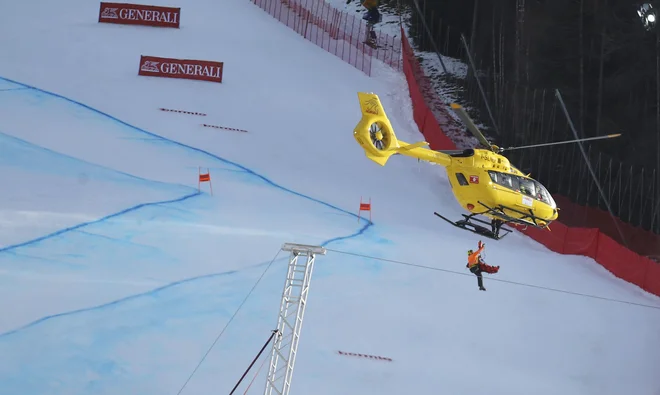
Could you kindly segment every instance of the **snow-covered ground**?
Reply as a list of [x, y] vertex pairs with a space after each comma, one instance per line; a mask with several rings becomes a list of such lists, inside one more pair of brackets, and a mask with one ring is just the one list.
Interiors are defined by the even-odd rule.
[[[0, 14], [0, 178], [3, 183], [0, 205], [0, 395], [63, 394], [177, 394], [220, 333], [221, 337], [180, 394], [229, 393], [275, 326], [287, 260], [278, 250], [284, 242], [325, 245], [330, 251], [317, 260], [290, 394], [394, 394], [446, 392], [456, 394], [656, 394], [660, 389], [660, 299], [614, 277], [589, 258], [557, 255], [517, 232], [498, 242], [486, 241], [486, 261], [503, 267], [497, 275], [485, 277], [486, 292], [478, 292], [475, 277], [465, 270], [466, 249], [475, 247], [479, 238], [438, 220], [433, 210], [458, 219], [461, 213], [442, 169], [396, 156], [383, 168], [366, 159], [351, 134], [360, 117], [357, 91], [377, 92], [402, 140], [419, 140], [403, 75], [376, 61], [371, 78], [301, 37], [246, 0], [172, 0], [167, 5], [182, 6], [182, 29], [97, 24], [98, 4], [82, 0], [14, 2]], [[137, 76], [140, 55], [225, 61], [223, 84]], [[356, 219], [360, 197], [373, 200], [373, 224]], [[199, 167], [210, 169], [213, 191], [196, 189]], [[264, 387], [266, 368], [260, 370], [248, 393], [261, 393]], [[392, 362], [340, 355], [338, 351], [384, 356]], [[206, 117], [159, 111], [159, 107], [205, 113]], [[247, 133], [201, 127], [201, 123], [244, 129]], [[265, 354], [238, 390], [243, 394]], [[593, 298], [586, 295], [638, 303], [648, 307]]]
[[[430, 91], [426, 93], [427, 102], [440, 119], [445, 116], [449, 116], [452, 120], [450, 125], [442, 125], [447, 136], [460, 148], [472, 148], [478, 144], [478, 140], [464, 129], [459, 117], [451, 111], [447, 111], [450, 103], [460, 103], [475, 120], [477, 125], [488, 138], [489, 134], [487, 126], [479, 122], [471, 104], [461, 97], [462, 84], [467, 76], [468, 66], [463, 60], [454, 58], [433, 52], [423, 51], [418, 48], [410, 33], [411, 22], [415, 11], [409, 7], [403, 5], [400, 9], [383, 3], [379, 9], [382, 16], [382, 21], [376, 25], [377, 29], [394, 37], [400, 37], [400, 28], [402, 24], [422, 70], [428, 79]], [[336, 8], [353, 15], [361, 16], [365, 14], [366, 10], [361, 4], [361, 0], [325, 0]]]

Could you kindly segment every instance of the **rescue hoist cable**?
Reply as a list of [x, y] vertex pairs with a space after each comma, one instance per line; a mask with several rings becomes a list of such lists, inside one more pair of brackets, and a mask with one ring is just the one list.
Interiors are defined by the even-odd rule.
[[268, 264], [261, 275], [245, 297], [239, 306], [234, 313], [230, 318], [220, 333], [215, 339], [211, 345], [198, 363], [182, 386], [177, 393], [177, 395], [180, 395], [199, 368], [210, 353], [214, 347], [226, 330], [253, 292], [277, 258], [282, 251], [281, 248]]
[[[652, 305], [628, 301], [582, 293], [554, 288], [543, 286], [530, 284], [497, 278], [493, 277], [489, 277], [488, 281], [500, 282], [509, 284], [522, 286], [560, 293], [568, 294], [576, 296], [613, 302], [631, 305], [653, 309], [660, 311], [660, 305]], [[473, 274], [435, 267], [409, 262], [395, 260], [383, 258], [362, 254], [326, 248], [327, 251], [348, 255], [370, 259], [424, 269], [443, 272], [453, 274], [464, 276], [473, 277]]]

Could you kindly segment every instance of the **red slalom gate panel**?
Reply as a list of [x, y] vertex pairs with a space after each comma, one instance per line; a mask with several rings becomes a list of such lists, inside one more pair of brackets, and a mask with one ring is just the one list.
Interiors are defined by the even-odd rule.
[[371, 199], [370, 197], [368, 202], [363, 202], [362, 198], [361, 196], [360, 201], [358, 216], [358, 222], [360, 221], [361, 217], [361, 212], [364, 211], [368, 211], [369, 213], [369, 219], [370, 223], [372, 221], [371, 214]]
[[201, 192], [201, 183], [207, 182], [209, 184], [211, 195], [213, 195], [213, 191], [211, 178], [210, 173], [210, 169], [207, 168], [206, 174], [201, 172], [201, 167], [199, 167], [198, 170], [198, 192]]

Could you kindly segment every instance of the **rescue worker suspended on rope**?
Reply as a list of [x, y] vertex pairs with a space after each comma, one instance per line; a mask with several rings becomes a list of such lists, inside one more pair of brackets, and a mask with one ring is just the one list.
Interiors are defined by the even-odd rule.
[[478, 249], [475, 253], [472, 249], [468, 250], [468, 262], [466, 266], [470, 271], [477, 276], [477, 283], [478, 281], [479, 290], [485, 291], [486, 290], [483, 285], [483, 281], [482, 272], [490, 273], [493, 274], [498, 272], [500, 267], [487, 265], [482, 259], [481, 255], [484, 250], [485, 246], [480, 240], [478, 243]]

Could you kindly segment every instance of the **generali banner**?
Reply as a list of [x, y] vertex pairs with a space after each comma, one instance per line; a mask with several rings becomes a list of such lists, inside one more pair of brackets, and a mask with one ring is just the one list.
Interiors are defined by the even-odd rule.
[[148, 76], [197, 80], [216, 82], [222, 82], [223, 62], [166, 58], [141, 55], [138, 75]]
[[99, 22], [121, 24], [179, 28], [180, 22], [180, 8], [120, 3], [113, 3], [101, 2], [99, 14]]

